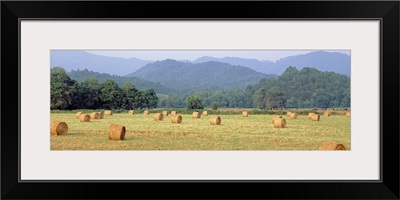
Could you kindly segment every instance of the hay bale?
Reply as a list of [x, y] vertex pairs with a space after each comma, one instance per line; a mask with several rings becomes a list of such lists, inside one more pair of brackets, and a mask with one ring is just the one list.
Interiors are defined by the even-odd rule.
[[168, 111], [164, 111], [162, 112], [163, 116], [168, 116]]
[[128, 113], [130, 115], [134, 115], [134, 110], [129, 110]]
[[90, 117], [91, 119], [90, 115], [86, 114], [81, 114], [79, 117], [80, 122], [90, 122]]
[[200, 118], [201, 116], [199, 112], [193, 112], [192, 117], [193, 118]]
[[175, 111], [171, 111], [171, 116], [173, 116], [177, 114], [177, 112]]
[[311, 118], [309, 118], [313, 121], [319, 121], [320, 119], [320, 115], [318, 114], [312, 113]]
[[328, 111], [324, 111], [324, 116], [329, 117], [330, 116], [330, 112]]
[[287, 113], [288, 118], [290, 116], [291, 112], [289, 110]]
[[274, 121], [274, 128], [285, 128], [286, 126], [286, 120], [283, 118], [276, 118]]
[[248, 117], [248, 112], [246, 111], [242, 111], [242, 117]]
[[66, 135], [68, 132], [68, 125], [64, 122], [57, 121], [53, 121], [51, 124], [50, 130], [50, 134], [53, 135]]
[[174, 123], [178, 124], [182, 123], [182, 116], [179, 114], [174, 114], [176, 115], [171, 115], [171, 123]]
[[99, 115], [99, 119], [103, 119], [104, 117], [104, 113], [102, 112], [97, 112]]
[[274, 124], [275, 120], [279, 119], [280, 118], [284, 118], [282, 116], [278, 115], [273, 115], [272, 118], [272, 124]]
[[104, 115], [113, 115], [112, 112], [112, 110], [106, 110], [104, 113]]
[[210, 125], [220, 125], [221, 123], [221, 117], [219, 116], [211, 116], [210, 119]]
[[147, 110], [146, 109], [143, 113], [143, 115], [149, 115], [149, 111]]
[[77, 112], [76, 114], [76, 118], [79, 119], [79, 116], [84, 113], [82, 112]]
[[297, 113], [290, 113], [290, 118], [293, 119], [297, 119], [298, 115]]
[[319, 149], [320, 150], [346, 150], [345, 146], [343, 144], [339, 144], [335, 142], [327, 142], [323, 144]]
[[90, 114], [90, 118], [93, 119], [100, 119], [100, 114], [98, 112], [94, 112]]
[[346, 117], [350, 117], [351, 116], [350, 112], [346, 112]]
[[124, 140], [125, 136], [125, 132], [126, 132], [125, 126], [115, 124], [111, 124], [111, 125], [108, 130], [108, 134], [109, 140]]
[[154, 114], [154, 121], [162, 121], [163, 119], [163, 114], [159, 113], [155, 113], [157, 114]]
[[204, 116], [208, 116], [208, 111], [203, 111], [202, 115]]
[[316, 114], [311, 112], [308, 114], [308, 118], [311, 119], [311, 116], [314, 114]]

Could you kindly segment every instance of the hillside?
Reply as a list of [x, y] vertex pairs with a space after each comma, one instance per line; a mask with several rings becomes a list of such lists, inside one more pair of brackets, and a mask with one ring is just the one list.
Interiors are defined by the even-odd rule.
[[175, 89], [185, 93], [195, 90], [201, 90], [205, 89], [216, 90], [229, 90], [241, 88], [245, 88], [246, 86], [258, 83], [262, 78], [274, 77], [274, 75], [269, 75], [258, 72], [246, 67], [228, 64], [214, 61], [201, 63], [182, 62], [174, 60], [168, 59], [167, 60], [159, 61], [147, 65], [133, 73], [128, 75], [130, 77], [137, 77], [146, 80], [159, 83], [167, 87]]
[[69, 50], [52, 50], [50, 53], [51, 57], [50, 62], [51, 67], [58, 66], [63, 68], [67, 71], [76, 70], [80, 69], [81, 70], [85, 69], [92, 70], [97, 72], [110, 74], [113, 75], [125, 75], [133, 72], [145, 65], [152, 62], [135, 58], [126, 59], [124, 58], [111, 57], [91, 54], [85, 51]]
[[114, 75], [108, 75], [110, 74], [96, 72], [85, 69], [86, 70], [73, 70], [68, 73], [68, 74], [70, 78], [79, 81], [77, 82], [81, 82], [89, 78], [95, 78], [100, 81], [98, 82], [103, 82], [108, 79], [111, 79], [118, 83], [119, 86], [123, 86], [121, 85], [126, 82], [131, 82], [137, 89], [142, 90], [152, 88], [154, 89], [156, 93], [165, 94], [173, 93], [177, 92], [173, 89], [165, 87], [158, 83], [156, 83], [149, 81], [143, 80], [139, 78]]
[[212, 57], [201, 57], [193, 61], [195, 63], [200, 63], [212, 61], [215, 61], [227, 63], [234, 65], [239, 65], [248, 67], [258, 72], [269, 74], [275, 74], [280, 75], [285, 71], [288, 66], [294, 66], [300, 70], [305, 67], [310, 67], [315, 68], [321, 71], [328, 71], [343, 74], [350, 76], [350, 56], [340, 53], [329, 52], [321, 51], [317, 51], [302, 55], [292, 56], [280, 59], [275, 62], [269, 61], [261, 61], [254, 59], [248, 59], [233, 57], [216, 58]]

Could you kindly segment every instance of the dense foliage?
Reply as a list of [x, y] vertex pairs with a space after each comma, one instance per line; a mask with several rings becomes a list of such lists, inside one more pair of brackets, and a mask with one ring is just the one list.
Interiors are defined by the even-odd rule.
[[157, 107], [158, 99], [155, 92], [152, 88], [142, 91], [138, 90], [129, 82], [124, 83], [120, 88], [118, 83], [111, 79], [107, 79], [103, 82], [99, 82], [96, 78], [89, 78], [80, 83], [71, 79], [63, 68], [57, 67], [51, 68], [51, 90], [50, 94], [51, 98], [51, 109], [57, 109], [61, 110], [70, 109], [130, 109], [153, 108]]

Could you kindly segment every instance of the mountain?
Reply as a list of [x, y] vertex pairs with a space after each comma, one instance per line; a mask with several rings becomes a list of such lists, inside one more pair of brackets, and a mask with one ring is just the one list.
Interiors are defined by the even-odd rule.
[[177, 92], [173, 89], [165, 87], [158, 83], [156, 83], [149, 81], [143, 80], [139, 78], [114, 75], [103, 73], [96, 72], [85, 69], [86, 70], [73, 70], [69, 72], [68, 73], [69, 77], [79, 82], [81, 82], [87, 79], [92, 78], [96, 78], [99, 82], [103, 82], [108, 79], [111, 79], [118, 83], [119, 86], [121, 86], [126, 82], [131, 82], [137, 89], [142, 90], [153, 88], [157, 94], [158, 93], [163, 94], [175, 93]]
[[256, 84], [262, 79], [276, 76], [257, 72], [247, 67], [214, 61], [199, 63], [184, 62], [169, 59], [160, 61], [148, 64], [133, 73], [128, 75], [130, 77], [135, 77], [159, 83], [167, 87], [175, 89], [185, 93], [197, 90], [207, 89], [214, 90], [230, 90], [240, 88], [244, 88], [249, 85]]
[[347, 75], [350, 76], [350, 56], [342, 53], [334, 52], [316, 51], [306, 54], [286, 57], [276, 61], [277, 62], [267, 61], [261, 61], [254, 59], [248, 59], [233, 57], [216, 58], [212, 57], [201, 57], [193, 61], [195, 63], [200, 63], [212, 61], [215, 61], [227, 63], [234, 65], [239, 65], [248, 67], [258, 72], [269, 74], [275, 74], [279, 75], [283, 73], [288, 66], [293, 66], [300, 70], [305, 67], [310, 67], [315, 68], [321, 71], [329, 71]]
[[50, 63], [51, 67], [58, 66], [63, 68], [67, 71], [76, 70], [80, 69], [81, 70], [86, 69], [91, 70], [102, 73], [107, 73], [113, 75], [125, 75], [135, 71], [141, 67], [154, 61], [140, 60], [142, 59], [132, 58], [129, 59], [121, 58], [104, 56], [91, 54], [85, 51], [69, 50], [51, 50], [50, 55]]

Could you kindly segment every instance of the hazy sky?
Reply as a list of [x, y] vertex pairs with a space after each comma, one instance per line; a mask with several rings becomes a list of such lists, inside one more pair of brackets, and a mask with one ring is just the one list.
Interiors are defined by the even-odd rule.
[[[93, 54], [116, 57], [127, 58], [131, 58], [133, 57], [145, 60], [163, 60], [168, 58], [172, 59], [181, 60], [194, 60], [200, 57], [204, 56], [208, 56], [220, 58], [225, 57], [237, 57], [253, 59], [264, 60], [269, 60], [274, 61], [284, 57], [296, 55], [309, 53], [317, 50], [302, 50], [298, 51], [288, 50], [248, 50], [244, 51], [230, 50], [205, 50], [186, 50], [182, 51], [172, 50], [162, 50], [164, 51], [156, 50], [149, 51], [141, 50], [95, 50], [91, 51], [86, 51]], [[344, 53], [350, 56], [350, 50], [327, 50], [325, 51]]]

